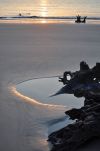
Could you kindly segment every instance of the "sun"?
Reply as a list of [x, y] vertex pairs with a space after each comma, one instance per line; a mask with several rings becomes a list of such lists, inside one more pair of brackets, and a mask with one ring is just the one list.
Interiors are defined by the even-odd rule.
[[41, 16], [44, 17], [48, 16], [47, 1], [48, 0], [41, 0]]

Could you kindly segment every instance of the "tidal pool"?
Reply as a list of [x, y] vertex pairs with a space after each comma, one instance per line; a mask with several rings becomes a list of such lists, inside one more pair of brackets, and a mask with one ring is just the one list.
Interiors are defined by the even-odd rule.
[[84, 102], [83, 99], [84, 98], [77, 98], [73, 96], [75, 95], [69, 94], [62, 94], [54, 96], [53, 95], [60, 90], [63, 86], [63, 84], [59, 82], [58, 83], [58, 78], [56, 77], [52, 77], [54, 78], [45, 78], [35, 79], [27, 81], [21, 83], [16, 86], [16, 91], [24, 96], [28, 97], [29, 98], [37, 100], [37, 103], [44, 104], [54, 105], [65, 106], [69, 108], [76, 107], [74, 108], [78, 108], [82, 106]]

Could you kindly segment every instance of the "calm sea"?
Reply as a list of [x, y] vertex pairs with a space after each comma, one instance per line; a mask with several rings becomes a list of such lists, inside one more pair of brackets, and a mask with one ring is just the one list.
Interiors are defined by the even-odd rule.
[[15, 16], [19, 14], [20, 13], [25, 16], [35, 15], [36, 16], [70, 16], [76, 16], [78, 14], [85, 16], [92, 16], [99, 17], [100, 15], [100, 0], [14, 0], [0, 0], [0, 16]]

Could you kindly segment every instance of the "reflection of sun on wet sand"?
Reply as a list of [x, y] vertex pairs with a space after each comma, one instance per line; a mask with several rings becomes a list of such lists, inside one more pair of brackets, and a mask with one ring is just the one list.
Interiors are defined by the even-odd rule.
[[35, 100], [36, 99], [33, 99], [24, 95], [17, 91], [15, 87], [12, 87], [11, 90], [14, 94], [23, 99], [26, 101], [28, 101], [32, 103], [33, 104], [39, 105], [43, 106], [50, 107], [58, 109], [59, 108], [63, 108], [67, 106], [59, 105], [49, 104], [45, 104]]

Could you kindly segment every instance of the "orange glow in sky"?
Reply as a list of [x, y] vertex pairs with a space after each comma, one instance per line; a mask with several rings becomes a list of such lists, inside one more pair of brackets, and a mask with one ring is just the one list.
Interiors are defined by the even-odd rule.
[[42, 17], [49, 16], [76, 16], [78, 14], [85, 16], [100, 16], [100, 0], [94, 0], [96, 1], [90, 0], [92, 1], [86, 0], [14, 0], [16, 1], [10, 0], [1, 0], [0, 3], [0, 16], [15, 16], [21, 13], [24, 15], [31, 14], [29, 15], [42, 16]]

